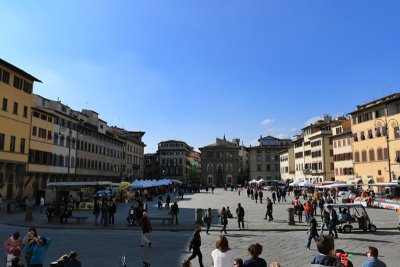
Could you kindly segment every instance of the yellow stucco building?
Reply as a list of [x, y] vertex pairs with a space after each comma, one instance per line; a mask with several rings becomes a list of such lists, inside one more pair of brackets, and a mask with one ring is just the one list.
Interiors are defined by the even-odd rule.
[[361, 179], [364, 185], [379, 182], [389, 182], [400, 179], [400, 133], [399, 129], [400, 119], [400, 93], [396, 93], [368, 103], [366, 104], [357, 106], [357, 110], [351, 113], [353, 140], [352, 146], [354, 167], [354, 174], [357, 179]]
[[11, 64], [1, 59], [0, 60], [0, 101], [1, 105], [0, 110], [0, 193], [4, 199], [15, 199], [22, 196], [23, 188], [23, 180], [27, 170], [26, 170], [28, 158], [30, 127], [31, 109], [33, 82], [42, 82], [26, 72]]

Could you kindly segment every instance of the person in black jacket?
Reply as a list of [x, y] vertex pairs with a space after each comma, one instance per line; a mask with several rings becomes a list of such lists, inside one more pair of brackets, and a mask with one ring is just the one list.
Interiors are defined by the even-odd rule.
[[199, 261], [200, 267], [204, 267], [202, 260], [202, 254], [200, 250], [201, 242], [200, 231], [201, 233], [201, 228], [198, 224], [196, 227], [189, 245], [189, 254], [192, 250], [193, 251], [192, 254], [187, 260], [189, 262], [197, 256]]

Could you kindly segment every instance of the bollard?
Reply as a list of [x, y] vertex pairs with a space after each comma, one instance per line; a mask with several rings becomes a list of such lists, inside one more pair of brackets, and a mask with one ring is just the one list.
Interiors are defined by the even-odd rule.
[[294, 208], [289, 208], [287, 209], [288, 213], [288, 225], [295, 225], [294, 214]]
[[195, 211], [195, 224], [199, 225], [203, 225], [202, 217], [203, 211], [202, 209], [197, 208]]

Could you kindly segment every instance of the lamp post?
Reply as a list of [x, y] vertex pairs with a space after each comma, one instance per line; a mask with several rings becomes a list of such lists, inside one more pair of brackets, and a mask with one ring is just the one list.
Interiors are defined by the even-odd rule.
[[379, 122], [383, 123], [383, 125], [385, 132], [385, 136], [387, 147], [387, 152], [388, 166], [389, 178], [389, 182], [393, 181], [392, 180], [392, 175], [390, 157], [390, 142], [389, 138], [388, 123], [392, 122], [391, 121], [396, 124], [399, 125], [398, 121], [397, 120], [392, 118], [392, 119], [387, 120], [387, 107], [386, 110], [385, 119], [376, 119], [375, 122], [375, 128], [377, 128], [377, 122]]

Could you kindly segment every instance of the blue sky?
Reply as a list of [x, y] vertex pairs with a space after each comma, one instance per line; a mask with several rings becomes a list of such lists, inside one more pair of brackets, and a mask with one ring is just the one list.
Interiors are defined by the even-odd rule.
[[196, 148], [214, 143], [216, 137], [240, 138], [244, 145], [255, 144], [260, 135], [290, 138], [316, 118], [326, 114], [334, 116], [354, 111], [357, 105], [400, 91], [400, 1], [340, 1], [307, 1], [265, 0], [243, 1], [194, 1], [190, 0], [152, 1], [121, 0], [117, 1], [68, 0], [60, 1], [7, 1], [2, 3], [0, 10], [1, 39], [0, 44], [0, 57], [44, 81], [34, 87], [35, 93], [54, 100], [59, 99], [77, 111], [85, 108], [97, 111], [108, 124], [146, 133], [143, 139], [147, 146], [145, 152], [156, 152], [158, 142], [172, 139], [181, 140]]

